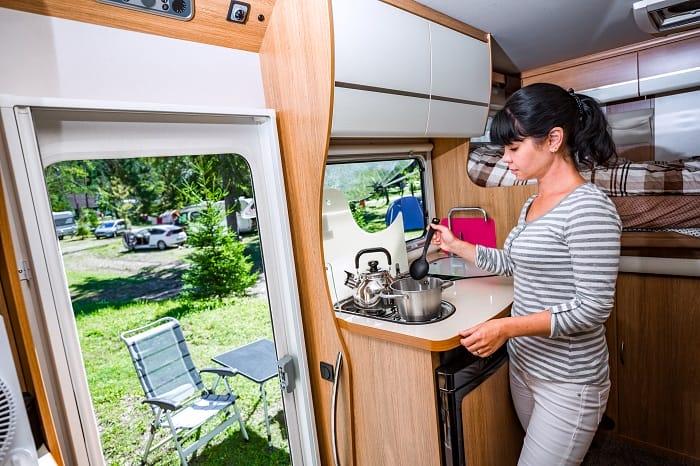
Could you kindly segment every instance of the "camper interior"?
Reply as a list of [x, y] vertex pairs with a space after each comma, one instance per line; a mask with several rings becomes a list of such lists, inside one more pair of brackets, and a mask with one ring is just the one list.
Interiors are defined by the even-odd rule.
[[[517, 90], [535, 83], [551, 83], [598, 100], [619, 154], [612, 164], [584, 168], [580, 174], [609, 197], [621, 220], [620, 260], [612, 311], [605, 324], [611, 389], [584, 465], [700, 465], [700, 183], [700, 3], [696, 0], [599, 0], [551, 2], [540, 0], [246, 0], [0, 0], [0, 207], [0, 342], [10, 348], [0, 367], [0, 466], [138, 464], [224, 464], [505, 466], [518, 464], [525, 435], [512, 401], [506, 346], [483, 358], [464, 348], [459, 331], [511, 314], [516, 295], [513, 278], [490, 273], [431, 244], [431, 219], [446, 225], [462, 240], [501, 249], [527, 201], [538, 189], [537, 181], [519, 179], [502, 160], [504, 148], [491, 142], [489, 129], [494, 116]], [[142, 228], [163, 212], [179, 212], [196, 205], [183, 247], [125, 252], [120, 238], [93, 241], [89, 220], [106, 212]], [[164, 318], [185, 334], [172, 346], [199, 378], [182, 382], [173, 375], [156, 388], [119, 337]], [[171, 399], [218, 396], [241, 409], [241, 421], [200, 439], [199, 423], [186, 423], [196, 448], [182, 450], [186, 436], [165, 412], [186, 413], [185, 407], [152, 395], [165, 386]], [[424, 256], [430, 290], [403, 286]], [[75, 220], [70, 233], [59, 234], [56, 212]], [[209, 392], [207, 373], [223, 377]], [[146, 457], [154, 433], [160, 450]], [[237, 365], [221, 363], [245, 353]]]

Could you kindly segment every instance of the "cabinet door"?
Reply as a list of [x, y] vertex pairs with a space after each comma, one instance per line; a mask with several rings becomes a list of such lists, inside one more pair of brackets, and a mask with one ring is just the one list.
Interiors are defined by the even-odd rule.
[[465, 454], [465, 464], [472, 466], [513, 465], [517, 463], [522, 447], [524, 433], [517, 418], [512, 402], [509, 385], [509, 364], [505, 363], [496, 372], [462, 400], [462, 416]]
[[692, 87], [700, 85], [700, 37], [696, 37], [645, 50], [639, 52], [639, 84], [641, 95], [646, 95]]
[[430, 51], [428, 21], [377, 0], [332, 0], [335, 51], [335, 81], [428, 95], [430, 87]]
[[538, 82], [546, 82], [556, 84], [566, 89], [572, 88], [577, 92], [589, 95], [603, 102], [620, 100], [639, 96], [637, 76], [637, 53], [633, 52], [564, 69], [526, 77], [522, 82], [523, 86]]
[[697, 358], [700, 353], [700, 304], [697, 293], [700, 288], [700, 278], [629, 274], [623, 273], [618, 277], [616, 306], [619, 349], [618, 379], [619, 383], [619, 433], [624, 436], [698, 458], [700, 454], [700, 402], [698, 396], [700, 392], [700, 365]]
[[440, 25], [429, 22], [432, 57], [432, 78], [431, 95], [476, 102], [488, 105], [491, 92], [491, 56], [489, 43], [476, 39]]

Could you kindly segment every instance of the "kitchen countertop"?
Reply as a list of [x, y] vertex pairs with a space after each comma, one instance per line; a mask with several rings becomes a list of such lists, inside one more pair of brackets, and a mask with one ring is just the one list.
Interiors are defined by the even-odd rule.
[[446, 319], [434, 323], [415, 325], [408, 325], [334, 311], [340, 327], [352, 332], [432, 351], [445, 351], [459, 346], [459, 337], [457, 332], [500, 315], [508, 315], [513, 299], [513, 279], [508, 277], [492, 276], [490, 277], [468, 278], [455, 281], [453, 286], [443, 291], [443, 299], [453, 304], [456, 308], [455, 313]]

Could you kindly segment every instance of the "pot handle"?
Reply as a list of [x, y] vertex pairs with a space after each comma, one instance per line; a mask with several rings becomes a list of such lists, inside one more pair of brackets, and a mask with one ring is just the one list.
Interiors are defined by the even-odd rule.
[[362, 255], [367, 253], [376, 252], [382, 252], [386, 255], [388, 262], [389, 267], [391, 267], [392, 263], [391, 255], [387, 249], [379, 247], [369, 248], [363, 249], [358, 252], [355, 257], [355, 265], [356, 269], [359, 269], [359, 260]]
[[454, 285], [454, 281], [448, 281], [446, 280], [441, 283], [441, 289], [444, 290]]
[[386, 294], [382, 293], [381, 295], [380, 293], [380, 298], [387, 299], [397, 299], [399, 298], [404, 299], [408, 298], [408, 295], [404, 294]]

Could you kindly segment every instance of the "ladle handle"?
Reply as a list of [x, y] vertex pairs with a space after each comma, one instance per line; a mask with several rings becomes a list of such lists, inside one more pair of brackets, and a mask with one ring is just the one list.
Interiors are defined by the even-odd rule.
[[[428, 230], [425, 242], [423, 247], [423, 251], [421, 257], [425, 258], [428, 249], [431, 243], [432, 239], [433, 236], [436, 230], [434, 228], [428, 227]], [[433, 218], [431, 222], [431, 223], [436, 225], [440, 223], [440, 220], [436, 218]]]

